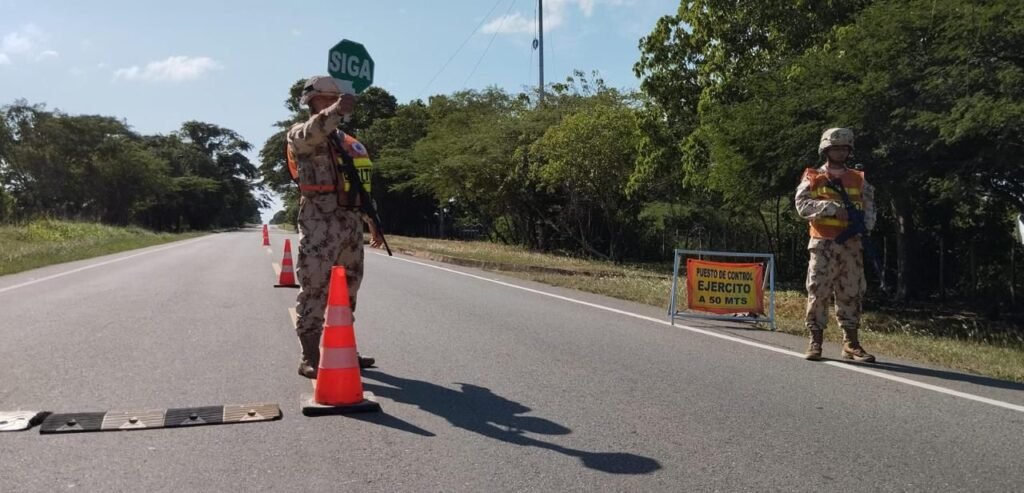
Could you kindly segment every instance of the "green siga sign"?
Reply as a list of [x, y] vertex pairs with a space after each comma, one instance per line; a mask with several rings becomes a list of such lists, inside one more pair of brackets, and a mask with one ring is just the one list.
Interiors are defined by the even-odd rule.
[[328, 74], [336, 80], [344, 92], [349, 90], [357, 94], [361, 93], [373, 83], [374, 62], [363, 45], [349, 40], [344, 39], [329, 50], [328, 67]]

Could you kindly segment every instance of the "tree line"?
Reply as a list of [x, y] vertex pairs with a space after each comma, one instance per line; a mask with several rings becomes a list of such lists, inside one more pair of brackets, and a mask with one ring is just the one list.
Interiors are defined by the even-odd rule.
[[[449, 218], [448, 232], [481, 234], [488, 239], [546, 251], [619, 261], [666, 261], [678, 247], [775, 253], [783, 281], [801, 285], [806, 267], [807, 225], [794, 214], [793, 193], [804, 168], [822, 164], [816, 149], [822, 129], [838, 126], [852, 127], [857, 134], [855, 158], [877, 190], [879, 221], [875, 236], [894, 300], [961, 298], [994, 312], [1017, 303], [1021, 250], [1014, 236], [1014, 217], [1024, 211], [1024, 96], [1024, 3], [1005, 1], [907, 0], [890, 1], [840, 0], [822, 2], [683, 0], [676, 14], [663, 17], [639, 43], [641, 55], [635, 66], [641, 89], [629, 92], [607, 87], [597, 74], [575, 73], [564, 82], [548, 86], [542, 103], [536, 91], [469, 90], [398, 104], [386, 90], [374, 87], [362, 95], [355, 118], [343, 127], [367, 145], [376, 164], [374, 190], [388, 230], [402, 234], [437, 235]], [[277, 219], [285, 222], [295, 217], [295, 191], [284, 169], [284, 128], [309, 117], [296, 101], [302, 82], [297, 81], [285, 101], [292, 114], [261, 150], [260, 169], [267, 183], [290, 198]]]
[[[782, 282], [800, 286], [806, 267], [807, 226], [793, 212], [793, 193], [803, 168], [821, 164], [816, 145], [823, 128], [845, 126], [857, 132], [855, 158], [877, 190], [879, 221], [874, 235], [894, 300], [962, 300], [995, 313], [1018, 304], [1022, 253], [1013, 223], [1024, 210], [1024, 51], [1024, 4], [1005, 0], [833, 0], [822, 2], [694, 0], [681, 2], [677, 13], [661, 18], [639, 42], [638, 91], [607, 87], [598, 74], [580, 72], [547, 87], [542, 101], [536, 90], [469, 89], [401, 104], [383, 88], [372, 87], [361, 95], [356, 115], [342, 127], [365, 143], [375, 163], [374, 192], [387, 230], [396, 234], [483, 238], [549, 252], [624, 262], [666, 262], [677, 247], [774, 253]], [[298, 196], [286, 168], [284, 129], [309, 117], [298, 101], [302, 80], [289, 87], [284, 102], [290, 114], [259, 150], [258, 168], [244, 156], [253, 147], [230, 129], [192, 120], [170, 135], [139, 135], [117, 118], [94, 115], [71, 116], [20, 100], [0, 109], [0, 220], [8, 222], [44, 215], [138, 224], [162, 231], [235, 226], [257, 219], [264, 189], [283, 194], [286, 205], [274, 221], [294, 222]]]
[[179, 231], [231, 227], [260, 222], [259, 210], [267, 200], [258, 196], [260, 188], [258, 170], [244, 154], [253, 147], [234, 131], [209, 123], [189, 121], [168, 135], [142, 135], [134, 131], [121, 119], [99, 115], [72, 115], [20, 100], [0, 108], [0, 223], [15, 223], [42, 217], [95, 221], [116, 225], [134, 224], [161, 231]]

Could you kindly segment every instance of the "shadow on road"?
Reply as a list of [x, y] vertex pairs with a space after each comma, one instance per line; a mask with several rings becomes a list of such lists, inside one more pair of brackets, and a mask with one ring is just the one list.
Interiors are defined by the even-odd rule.
[[433, 437], [437, 435], [398, 418], [382, 412], [359, 414], [349, 414], [349, 418], [365, 422], [372, 423], [402, 431], [407, 432], [426, 437]]
[[374, 370], [364, 370], [363, 377], [383, 384], [364, 383], [364, 389], [395, 401], [413, 405], [445, 419], [454, 426], [511, 444], [542, 448], [580, 459], [587, 468], [614, 474], [646, 474], [660, 469], [661, 465], [654, 459], [627, 453], [590, 452], [569, 448], [535, 439], [525, 434], [530, 433], [544, 435], [563, 435], [571, 433], [570, 429], [544, 418], [518, 415], [532, 411], [529, 407], [495, 394], [486, 388], [466, 383], [456, 383], [461, 387], [461, 391], [422, 381], [398, 377]]
[[[1024, 384], [1011, 381], [1001, 380], [989, 377], [951, 371], [919, 367], [894, 363], [878, 362], [869, 364], [858, 364], [867, 368], [873, 368], [893, 372], [960, 381], [973, 384], [997, 388], [1013, 390], [1024, 391]], [[848, 361], [840, 360], [834, 360], [848, 363]]]

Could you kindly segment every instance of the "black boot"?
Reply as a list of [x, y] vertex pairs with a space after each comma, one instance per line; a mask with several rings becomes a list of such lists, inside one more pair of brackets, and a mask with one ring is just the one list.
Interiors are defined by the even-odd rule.
[[320, 334], [315, 333], [313, 334], [304, 334], [299, 336], [301, 347], [302, 345], [302, 358], [299, 365], [298, 372], [300, 376], [311, 379], [316, 379], [317, 377], [320, 355], [320, 350], [319, 346], [320, 340]]
[[371, 357], [366, 357], [362, 356], [357, 353], [357, 357], [359, 362], [360, 369], [370, 368], [374, 367], [375, 363], [375, 358]]

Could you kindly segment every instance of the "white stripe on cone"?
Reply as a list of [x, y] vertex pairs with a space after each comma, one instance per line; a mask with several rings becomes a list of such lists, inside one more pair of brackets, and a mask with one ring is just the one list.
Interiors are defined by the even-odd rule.
[[353, 321], [353, 315], [351, 310], [349, 307], [337, 306], [328, 306], [325, 317], [326, 322], [326, 326], [345, 326], [352, 325]]
[[358, 359], [356, 347], [333, 348], [328, 348], [320, 347], [321, 355], [319, 368], [324, 369], [345, 369], [358, 368], [359, 364]]

